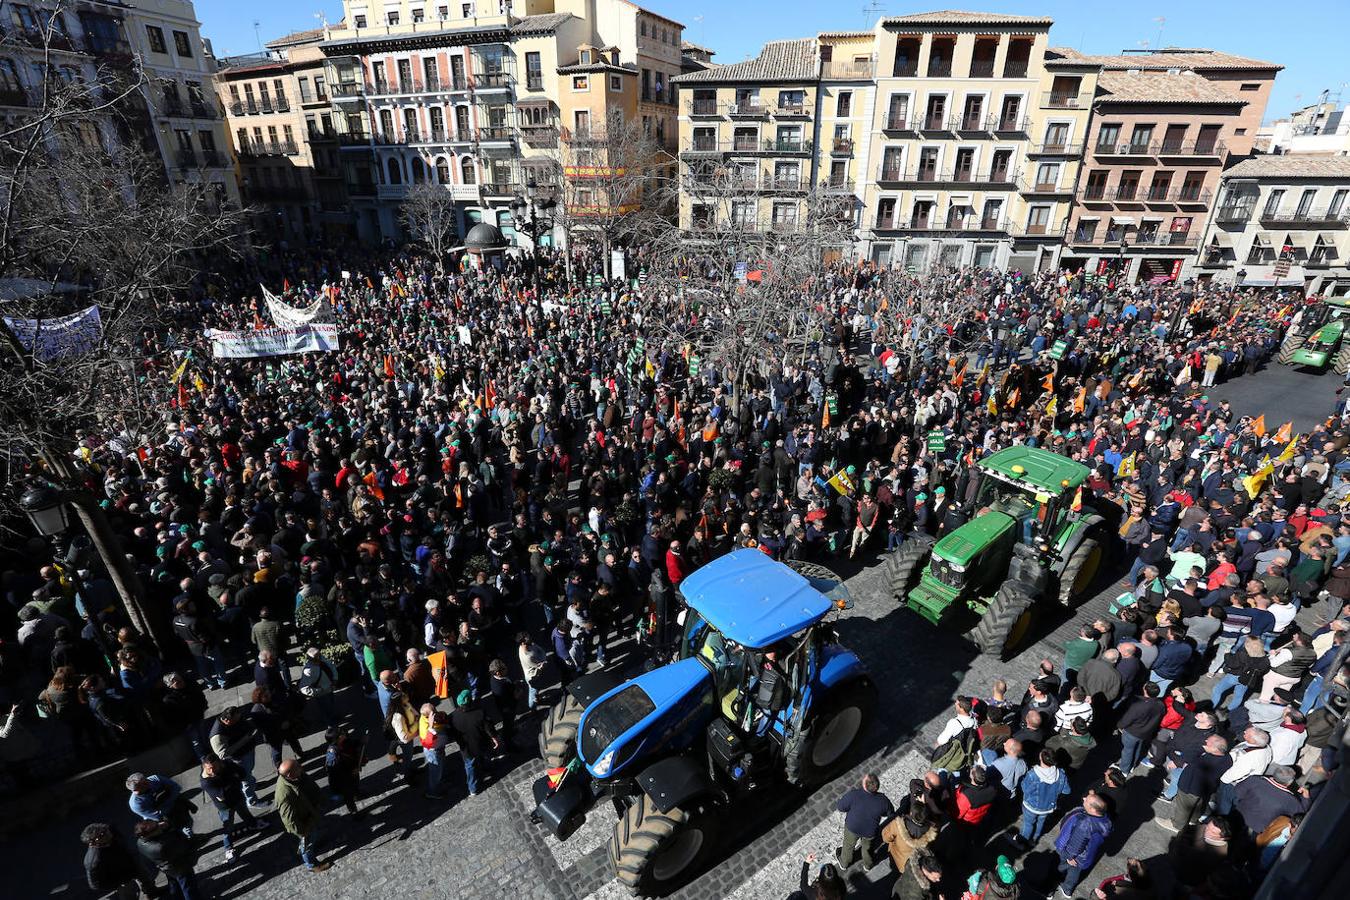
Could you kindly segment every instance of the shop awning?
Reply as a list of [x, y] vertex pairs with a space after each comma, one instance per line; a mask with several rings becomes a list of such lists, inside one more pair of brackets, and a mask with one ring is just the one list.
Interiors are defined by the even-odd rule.
[[1233, 236], [1225, 232], [1214, 232], [1209, 245], [1224, 248], [1230, 248], [1234, 246]]
[[1133, 217], [1121, 216], [1112, 216], [1110, 221], [1114, 224], [1131, 225], [1135, 224], [1135, 219]]

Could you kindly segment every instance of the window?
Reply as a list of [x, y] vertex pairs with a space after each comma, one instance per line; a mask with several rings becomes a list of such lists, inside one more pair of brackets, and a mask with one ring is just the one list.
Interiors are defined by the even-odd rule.
[[612, 92], [621, 92], [623, 88], [622, 81], [622, 76], [615, 74], [611, 74], [609, 77], [609, 90]]
[[577, 137], [588, 137], [590, 133], [590, 110], [574, 110], [574, 131]]
[[1097, 229], [1099, 225], [1099, 221], [1094, 219], [1085, 219], [1079, 221], [1075, 227], [1073, 238], [1074, 242], [1085, 243], [1092, 243], [1095, 237]]
[[316, 75], [314, 79], [315, 92], [316, 100], [323, 101], [327, 99], [325, 80], [324, 76]]
[[474, 160], [470, 157], [463, 157], [461, 161], [461, 183], [466, 184], [475, 184], [477, 180], [477, 175]]
[[1335, 191], [1328, 207], [1327, 214], [1328, 219], [1337, 217], [1342, 213], [1348, 193], [1345, 189]]
[[1083, 200], [1101, 200], [1105, 198], [1108, 173], [1104, 170], [1095, 170], [1088, 173], [1083, 195]]
[[165, 36], [163, 31], [160, 27], [147, 25], [146, 29], [149, 45], [152, 52], [164, 54], [167, 53], [167, 48]]
[[1064, 123], [1055, 123], [1047, 126], [1044, 143], [1047, 150], [1055, 150], [1062, 151], [1067, 145], [1069, 140], [1070, 126]]
[[354, 24], [355, 28], [360, 29], [367, 27], [367, 17], [364, 15], [356, 15], [354, 18]]
[[451, 175], [449, 163], [446, 158], [442, 157], [436, 160], [435, 165], [436, 181], [440, 184], [449, 184], [451, 180]]
[[894, 94], [890, 96], [886, 130], [903, 130], [907, 128], [909, 95], [905, 94]]
[[579, 64], [584, 65], [589, 65], [591, 62], [591, 50], [581, 50], [579, 53]]
[[533, 90], [543, 89], [541, 54], [537, 51], [526, 52], [525, 58], [527, 81], [527, 88]]
[[875, 227], [879, 229], [890, 229], [894, 227], [896, 202], [895, 198], [881, 198], [878, 202]]
[[1261, 83], [1242, 83], [1240, 87], [1240, 91], [1245, 92], [1254, 92], [1259, 91], [1261, 87]]
[[851, 108], [852, 92], [841, 92], [838, 96], [836, 106], [836, 116], [840, 118], [848, 118], [851, 114]]
[[640, 35], [645, 38], [648, 34], [648, 29], [647, 24], [645, 20], [640, 22]]
[[1305, 189], [1300, 198], [1295, 216], [1296, 218], [1301, 220], [1307, 218], [1311, 212], [1313, 204], [1318, 190], [1314, 189]]
[[173, 33], [177, 55], [183, 58], [192, 58], [193, 55], [188, 35], [186, 32], [175, 30]]
[[398, 11], [391, 11], [386, 14], [386, 20], [388, 25], [393, 26], [399, 25], [400, 17]]
[[300, 76], [297, 80], [301, 103], [305, 103], [309, 102], [313, 99], [311, 91], [309, 78], [306, 76]]
[[579, 75], [572, 78], [572, 90], [580, 92], [584, 91], [588, 91], [588, 77], [584, 75]]
[[1262, 215], [1266, 218], [1273, 218], [1277, 214], [1282, 203], [1285, 191], [1281, 189], [1275, 189], [1270, 192], [1265, 203]]
[[1041, 163], [1038, 167], [1035, 180], [1037, 189], [1054, 189], [1058, 181], [1060, 167], [1058, 163]]
[[288, 152], [294, 152], [295, 143], [292, 124], [283, 124], [283, 133], [284, 139], [287, 145]]
[[884, 149], [881, 173], [879, 180], [892, 181], [900, 180], [901, 176], [903, 155], [903, 148], [895, 146], [889, 146]]
[[1135, 126], [1131, 135], [1130, 144], [1130, 148], [1132, 152], [1142, 152], [1147, 150], [1152, 141], [1154, 130], [1154, 126], [1150, 124], [1141, 124]]
[[414, 9], [411, 13], [412, 21], [415, 23], [420, 23], [424, 21], [424, 11], [421, 9]]
[[462, 18], [473, 18], [473, 7], [472, 3], [461, 3]]
[[1120, 140], [1121, 128], [1120, 123], [1104, 123], [1099, 127], [1097, 145], [1097, 152], [1112, 153]]
[[438, 19], [443, 21], [448, 19], [448, 6], [439, 6], [437, 10]]

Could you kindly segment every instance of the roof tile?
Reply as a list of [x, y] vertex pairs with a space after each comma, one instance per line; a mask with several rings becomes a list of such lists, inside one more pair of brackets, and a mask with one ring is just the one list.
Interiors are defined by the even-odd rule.
[[1260, 155], [1239, 163], [1224, 173], [1224, 178], [1251, 178], [1274, 177], [1295, 179], [1300, 178], [1341, 178], [1350, 180], [1350, 157], [1340, 156], [1286, 155]]
[[1099, 103], [1124, 102], [1214, 104], [1246, 105], [1243, 101], [1201, 76], [1189, 71], [1174, 73], [1149, 71], [1145, 72], [1131, 72], [1113, 70], [1103, 72], [1098, 78], [1098, 87], [1105, 92], [1094, 99]]
[[817, 77], [817, 64], [814, 38], [803, 38], [768, 42], [754, 59], [678, 76], [670, 80], [675, 83], [728, 82], [751, 82], [806, 81]]

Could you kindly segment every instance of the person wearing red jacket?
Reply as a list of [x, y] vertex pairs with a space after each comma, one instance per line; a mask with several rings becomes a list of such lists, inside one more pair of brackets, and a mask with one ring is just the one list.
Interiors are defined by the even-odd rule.
[[672, 586], [677, 586], [688, 573], [680, 542], [676, 540], [671, 542], [666, 554], [665, 561], [668, 577]]

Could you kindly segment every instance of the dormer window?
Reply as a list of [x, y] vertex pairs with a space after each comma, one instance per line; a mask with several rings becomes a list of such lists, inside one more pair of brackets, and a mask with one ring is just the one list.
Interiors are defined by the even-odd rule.
[[581, 50], [579, 53], [579, 64], [584, 65], [589, 65], [591, 62], [591, 51], [587, 50]]

